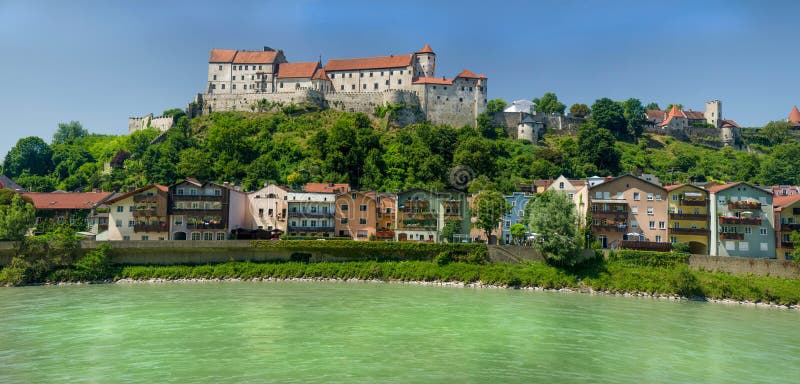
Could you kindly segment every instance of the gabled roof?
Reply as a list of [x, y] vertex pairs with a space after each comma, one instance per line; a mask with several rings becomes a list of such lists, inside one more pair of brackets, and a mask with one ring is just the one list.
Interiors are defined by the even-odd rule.
[[431, 48], [429, 44], [425, 44], [425, 46], [420, 50], [414, 53], [428, 53], [435, 54], [435, 53]]
[[145, 186], [132, 191], [114, 196], [107, 200], [106, 203], [114, 203], [134, 195], [136, 195], [145, 191], [155, 188], [163, 192], [168, 192], [169, 188], [166, 186], [155, 184], [152, 184]]
[[315, 74], [320, 66], [318, 62], [300, 62], [298, 63], [283, 63], [279, 65], [278, 70], [277, 78], [312, 78]]
[[655, 121], [663, 121], [666, 117], [667, 113], [666, 111], [658, 110], [647, 110], [645, 113], [648, 120]]
[[786, 196], [779, 196], [773, 198], [773, 205], [775, 211], [780, 211], [784, 208], [786, 208], [795, 203], [800, 201], [800, 195], [788, 195]]
[[25, 190], [8, 177], [4, 175], [0, 175], [0, 188], [2, 188], [14, 190], [20, 192], [24, 192]]
[[330, 79], [327, 75], [325, 69], [321, 67], [317, 69], [312, 78], [314, 80], [323, 80], [330, 81]]
[[601, 186], [605, 186], [626, 177], [631, 177], [653, 186], [659, 189], [666, 189], [660, 185], [636, 176], [632, 174], [627, 173], [617, 177], [612, 178], [607, 180], [602, 183], [594, 185], [590, 189], [596, 188]]
[[670, 192], [677, 189], [685, 186], [694, 189], [707, 193], [707, 190], [704, 189], [692, 184], [686, 183], [678, 183], [680, 184], [676, 184], [665, 186], [663, 187], [668, 191], [666, 192]]
[[745, 185], [753, 189], [757, 190], [762, 191], [766, 194], [772, 196], [772, 191], [770, 186], [768, 191], [764, 188], [745, 182], [731, 182], [726, 184], [718, 185], [714, 185], [705, 189], [712, 193], [717, 193], [721, 191], [725, 190], [738, 185]]
[[411, 66], [413, 54], [397, 55], [363, 58], [339, 59], [330, 59], [325, 66], [326, 72], [336, 71], [361, 70], [406, 67]]
[[453, 79], [440, 78], [434, 77], [421, 77], [416, 79], [412, 82], [415, 84], [431, 84], [446, 85], [450, 85], [453, 83]]
[[73, 210], [82, 209], [90, 209], [112, 196], [113, 192], [94, 192], [78, 193], [56, 192], [49, 193], [33, 192], [23, 193], [23, 195], [31, 198], [36, 209], [69, 209]]
[[678, 109], [678, 107], [677, 106], [673, 106], [669, 113], [667, 117], [667, 118], [659, 125], [664, 126], [669, 124], [673, 118], [687, 118], [687, 117], [682, 110]]
[[698, 111], [694, 111], [691, 110], [687, 111], [683, 111], [686, 118], [692, 120], [705, 120], [704, 112]]
[[236, 50], [212, 49], [210, 54], [209, 63], [231, 63], [236, 55]]
[[486, 76], [482, 74], [478, 75], [477, 75], [473, 72], [467, 69], [464, 69], [463, 71], [456, 76], [456, 78], [471, 78], [482, 79], [486, 79]]
[[343, 183], [307, 183], [304, 187], [304, 192], [315, 193], [325, 193], [348, 192], [350, 189], [349, 184]]
[[794, 123], [796, 124], [800, 124], [800, 109], [799, 111], [796, 105], [792, 109], [788, 118], [788, 122]]
[[735, 121], [727, 119], [723, 120], [721, 120], [720, 125], [722, 127], [728, 127], [735, 128], [739, 128], [739, 126]]
[[188, 177], [186, 178], [185, 178], [184, 182], [187, 182], [195, 185], [199, 187], [203, 185], [199, 180], [195, 178]]

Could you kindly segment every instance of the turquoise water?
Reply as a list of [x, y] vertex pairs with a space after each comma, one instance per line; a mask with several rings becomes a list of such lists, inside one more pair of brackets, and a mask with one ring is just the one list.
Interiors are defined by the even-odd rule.
[[788, 383], [800, 381], [800, 312], [716, 304], [559, 293], [366, 283], [258, 282], [230, 282], [0, 288], [0, 383], [105, 382], [395, 382], [678, 383]]

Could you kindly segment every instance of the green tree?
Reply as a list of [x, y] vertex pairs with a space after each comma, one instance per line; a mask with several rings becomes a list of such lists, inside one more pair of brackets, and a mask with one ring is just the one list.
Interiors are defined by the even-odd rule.
[[19, 242], [23, 241], [30, 228], [32, 228], [35, 221], [35, 209], [32, 204], [27, 202], [17, 193], [11, 200], [10, 204], [6, 206], [0, 206], [0, 240]]
[[624, 110], [621, 104], [607, 98], [603, 98], [596, 101], [591, 107], [592, 113], [592, 119], [598, 128], [604, 128], [611, 132], [618, 139], [627, 136], [627, 122], [624, 115]]
[[619, 170], [620, 158], [620, 153], [615, 144], [616, 140], [609, 130], [602, 128], [598, 128], [595, 123], [590, 121], [580, 126], [578, 130], [578, 152], [580, 161], [584, 164], [591, 164], [595, 166], [597, 171], [607, 174], [617, 174]]
[[457, 220], [446, 220], [444, 225], [440, 231], [439, 234], [440, 239], [450, 243], [454, 242], [454, 235], [462, 233], [461, 222]]
[[491, 139], [496, 139], [501, 135], [501, 131], [504, 132], [501, 127], [500, 129], [494, 121], [491, 115], [487, 113], [480, 113], [477, 118], [477, 127], [478, 131], [484, 138]]
[[[792, 260], [796, 263], [800, 263], [800, 246], [795, 246], [795, 247], [791, 253]], [[790, 234], [790, 241], [794, 244], [800, 244], [800, 232], [794, 231]]]
[[547, 92], [540, 98], [535, 98], [532, 100], [535, 105], [534, 108], [535, 111], [541, 113], [550, 114], [554, 113], [563, 114], [567, 106], [559, 101], [556, 94], [551, 92]]
[[517, 223], [512, 225], [509, 229], [512, 238], [516, 244], [520, 244], [524, 241], [527, 231], [526, 227], [523, 224]]
[[504, 216], [511, 210], [511, 206], [501, 193], [491, 190], [487, 190], [478, 193], [473, 202], [473, 214], [476, 219], [475, 226], [485, 232], [487, 239], [491, 238], [492, 233], [496, 228]]
[[201, 149], [193, 148], [189, 148], [180, 152], [179, 157], [180, 160], [176, 166], [178, 175], [182, 177], [194, 177], [200, 180], [206, 181], [211, 179], [212, 174], [211, 170], [212, 160], [209, 154]]
[[638, 99], [630, 98], [622, 103], [623, 109], [623, 115], [626, 121], [627, 133], [637, 140], [640, 137], [644, 129], [644, 126], [647, 121], [645, 114], [645, 108]]
[[58, 128], [53, 137], [53, 145], [60, 144], [73, 144], [78, 140], [85, 137], [89, 134], [87, 130], [83, 128], [80, 122], [76, 121], [71, 121], [68, 123], [59, 123]]
[[535, 235], [534, 245], [544, 256], [549, 263], [562, 266], [572, 266], [577, 262], [580, 241], [577, 230], [577, 216], [575, 206], [566, 194], [548, 191], [531, 201], [529, 228]]
[[767, 185], [778, 185], [782, 184], [795, 185], [800, 179], [800, 162], [796, 161], [800, 158], [800, 143], [796, 142], [785, 144], [781, 144], [775, 147], [768, 157], [761, 164], [760, 178], [761, 182]]
[[588, 105], [580, 103], [576, 103], [571, 106], [569, 110], [571, 115], [578, 117], [583, 117], [587, 116], [591, 114], [591, 110]]
[[19, 140], [14, 147], [10, 149], [5, 158], [3, 164], [3, 168], [4, 172], [8, 177], [15, 178], [23, 174], [42, 176], [50, 173], [53, 168], [52, 157], [53, 153], [50, 147], [39, 137], [31, 136]]
[[683, 108], [683, 104], [668, 104], [666, 109], [667, 111], [671, 110], [673, 106], [677, 107], [680, 110], [684, 109]]
[[770, 144], [775, 145], [782, 144], [790, 137], [791, 125], [788, 121], [770, 121], [761, 129], [761, 133], [766, 137]]
[[501, 112], [506, 108], [507, 104], [506, 100], [501, 99], [497, 98], [499, 99], [493, 99], [488, 101], [486, 106], [487, 112]]
[[654, 102], [650, 102], [645, 106], [645, 110], [661, 110], [658, 104]]

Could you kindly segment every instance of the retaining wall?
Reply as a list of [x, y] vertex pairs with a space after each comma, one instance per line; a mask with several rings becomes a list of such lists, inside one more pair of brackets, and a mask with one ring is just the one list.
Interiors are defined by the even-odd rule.
[[689, 266], [694, 269], [700, 269], [717, 272], [724, 272], [734, 274], [750, 274], [766, 276], [789, 278], [800, 278], [800, 266], [792, 261], [786, 260], [764, 259], [718, 256], [692, 255], [689, 260]]

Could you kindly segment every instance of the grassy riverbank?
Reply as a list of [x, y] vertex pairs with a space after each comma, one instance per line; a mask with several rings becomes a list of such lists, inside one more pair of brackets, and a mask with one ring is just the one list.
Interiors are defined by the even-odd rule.
[[149, 279], [216, 278], [328, 278], [397, 281], [435, 281], [471, 283], [480, 282], [484, 284], [521, 287], [564, 288], [614, 292], [645, 293], [655, 295], [678, 295], [690, 297], [771, 303], [782, 305], [797, 305], [800, 301], [800, 280], [695, 271], [683, 265], [653, 267], [631, 265], [622, 261], [611, 260], [597, 262], [569, 272], [537, 261], [523, 265], [501, 264], [490, 264], [480, 265], [461, 263], [440, 264], [426, 261], [380, 262], [260, 263], [234, 262], [212, 265], [186, 266], [125, 266], [115, 271], [115, 278], [142, 280]]

